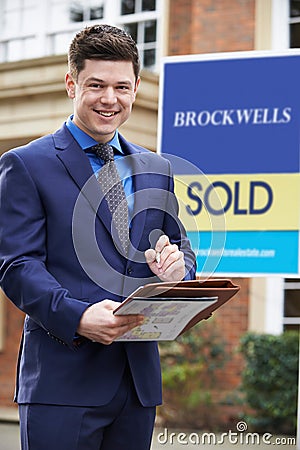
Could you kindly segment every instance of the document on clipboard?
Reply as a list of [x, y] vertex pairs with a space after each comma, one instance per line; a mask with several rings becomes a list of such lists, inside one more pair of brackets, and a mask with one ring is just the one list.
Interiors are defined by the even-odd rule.
[[212, 279], [204, 281], [196, 280], [183, 281], [178, 283], [165, 282], [148, 284], [139, 288], [126, 298], [114, 312], [115, 315], [141, 314], [145, 316], [145, 320], [143, 324], [127, 332], [117, 340], [120, 341], [155, 341], [174, 340], [180, 335], [185, 332], [203, 319], [207, 319], [211, 316], [213, 312], [233, 297], [239, 291], [240, 287], [234, 284], [228, 279]]

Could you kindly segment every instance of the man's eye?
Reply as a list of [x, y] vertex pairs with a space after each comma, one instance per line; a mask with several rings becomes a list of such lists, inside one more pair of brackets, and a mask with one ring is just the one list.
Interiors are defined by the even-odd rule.
[[97, 83], [94, 83], [90, 85], [91, 88], [98, 89], [102, 88], [102, 85]]

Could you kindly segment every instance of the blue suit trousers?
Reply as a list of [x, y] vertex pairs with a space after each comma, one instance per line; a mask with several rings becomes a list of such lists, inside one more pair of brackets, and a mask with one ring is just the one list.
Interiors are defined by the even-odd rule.
[[21, 440], [22, 450], [146, 450], [150, 450], [155, 417], [156, 407], [143, 407], [138, 399], [130, 372], [127, 369], [114, 399], [107, 405], [96, 407], [83, 407], [59, 405], [37, 404], [23, 404], [19, 405]]

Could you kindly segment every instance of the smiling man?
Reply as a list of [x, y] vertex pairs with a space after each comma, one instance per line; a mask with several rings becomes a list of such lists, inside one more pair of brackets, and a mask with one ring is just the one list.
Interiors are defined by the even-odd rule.
[[140, 79], [134, 72], [132, 61], [86, 60], [85, 65], [83, 70], [77, 74], [75, 70], [71, 70], [66, 76], [66, 86], [69, 97], [74, 100], [74, 115], [73, 122], [80, 128], [92, 137], [99, 142], [106, 142], [112, 139], [115, 133], [115, 130], [127, 120], [131, 112], [132, 106], [135, 99]]
[[[122, 334], [143, 322], [141, 315], [115, 316], [113, 312], [122, 300], [138, 286], [154, 281], [176, 281], [193, 278], [195, 274], [195, 259], [182, 225], [178, 218], [178, 206], [173, 190], [173, 179], [169, 162], [156, 154], [129, 142], [117, 130], [130, 116], [140, 82], [138, 51], [132, 38], [122, 30], [108, 25], [87, 27], [74, 37], [69, 50], [69, 70], [66, 76], [66, 90], [75, 110], [58, 131], [6, 153], [1, 159], [0, 190], [0, 268], [1, 287], [14, 304], [26, 313], [17, 376], [16, 397], [19, 407], [22, 450], [149, 450], [151, 443], [156, 405], [161, 404], [161, 377], [157, 342], [116, 342]], [[129, 237], [125, 246], [123, 236]]]

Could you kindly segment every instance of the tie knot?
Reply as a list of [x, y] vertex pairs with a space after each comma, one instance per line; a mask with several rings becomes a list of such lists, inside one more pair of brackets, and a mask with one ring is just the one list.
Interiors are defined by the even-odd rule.
[[102, 159], [105, 163], [105, 164], [109, 162], [114, 160], [114, 154], [113, 147], [107, 143], [103, 144], [100, 143], [92, 147], [93, 150], [96, 155]]

